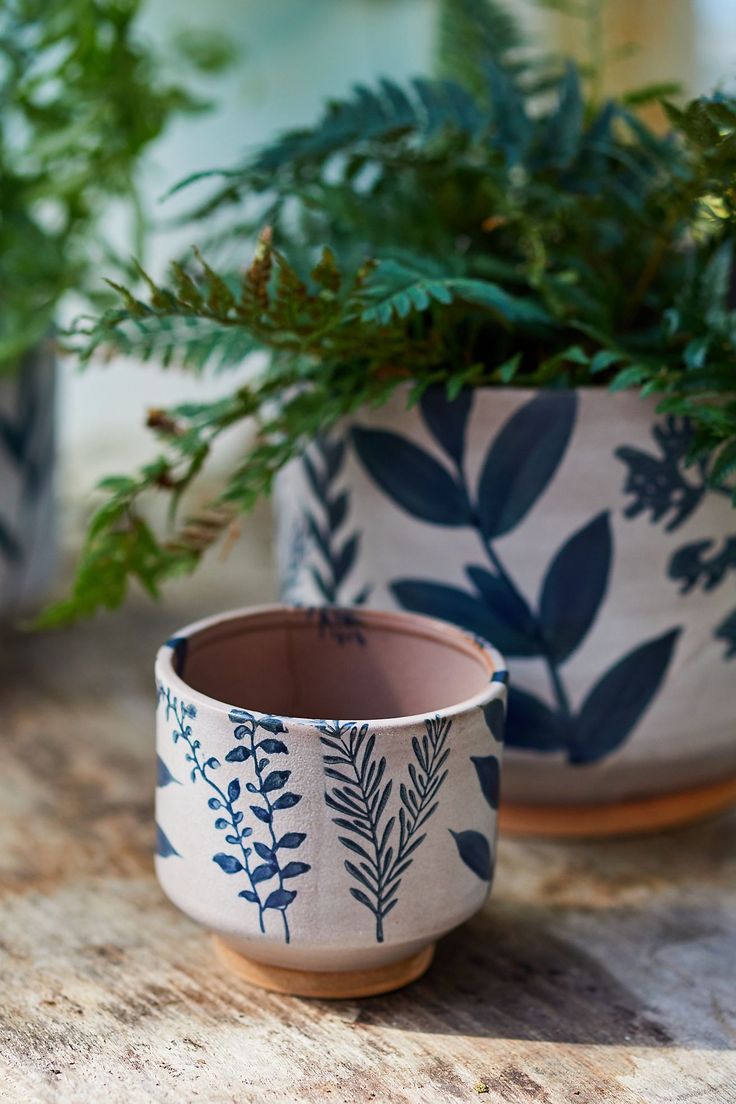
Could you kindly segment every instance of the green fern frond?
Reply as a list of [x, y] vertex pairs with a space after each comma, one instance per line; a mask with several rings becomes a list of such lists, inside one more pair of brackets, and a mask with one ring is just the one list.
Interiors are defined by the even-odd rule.
[[439, 74], [457, 81], [476, 94], [483, 95], [486, 89], [485, 68], [489, 59], [501, 61], [512, 51], [526, 44], [526, 39], [519, 24], [507, 7], [496, 0], [442, 0], [435, 48], [436, 68]]
[[244, 329], [226, 326], [206, 318], [152, 314], [144, 318], [122, 317], [114, 311], [94, 340], [93, 347], [86, 350], [87, 358], [101, 346], [113, 348], [122, 355], [133, 356], [143, 362], [155, 360], [165, 368], [175, 364], [194, 369], [198, 374], [210, 370], [217, 372], [240, 365], [255, 347], [252, 336]]
[[542, 326], [553, 321], [547, 311], [531, 298], [523, 298], [512, 295], [497, 284], [483, 280], [459, 277], [440, 277], [416, 272], [393, 260], [381, 261], [365, 290], [371, 304], [364, 309], [361, 317], [363, 322], [387, 325], [393, 318], [404, 319], [413, 311], [425, 311], [434, 303], [446, 306], [458, 299], [488, 309], [502, 322], [511, 325], [519, 323]]

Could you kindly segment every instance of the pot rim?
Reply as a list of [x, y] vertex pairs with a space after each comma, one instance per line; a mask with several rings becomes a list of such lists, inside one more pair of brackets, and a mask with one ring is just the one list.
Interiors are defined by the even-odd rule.
[[[257, 716], [267, 715], [257, 710], [224, 702], [195, 689], [177, 673], [174, 664], [176, 649], [182, 640], [190, 639], [206, 629], [238, 620], [246, 621], [269, 615], [291, 616], [297, 614], [308, 617], [323, 610], [354, 615], [358, 613], [362, 619], [405, 635], [431, 635], [435, 640], [462, 646], [462, 650], [470, 655], [470, 646], [480, 650], [489, 667], [490, 677], [487, 686], [468, 699], [431, 711], [433, 715], [447, 718], [470, 712], [503, 697], [508, 681], [507, 664], [500, 652], [485, 639], [471, 634], [449, 622], [413, 613], [340, 606], [311, 607], [277, 603], [228, 610], [193, 622], [174, 633], [158, 650], [155, 663], [155, 676], [196, 704], [216, 712], [229, 712], [242, 709]], [[416, 726], [426, 721], [426, 713], [384, 718], [350, 718], [351, 722], [358, 725], [365, 723], [377, 728], [403, 729]], [[311, 728], [315, 727], [315, 719], [288, 714], [277, 714], [284, 721]], [[328, 721], [335, 719], [327, 717], [318, 719]]]

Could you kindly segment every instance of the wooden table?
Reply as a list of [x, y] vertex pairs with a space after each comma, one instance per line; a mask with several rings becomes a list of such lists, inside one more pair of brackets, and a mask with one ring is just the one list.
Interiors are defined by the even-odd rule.
[[502, 840], [494, 897], [484, 913], [443, 942], [429, 975], [409, 989], [391, 996], [334, 1004], [267, 995], [235, 980], [215, 962], [207, 936], [169, 904], [158, 889], [152, 870], [153, 730], [152, 658], [157, 645], [173, 628], [204, 612], [271, 598], [274, 589], [263, 539], [250, 552], [247, 571], [239, 553], [224, 567], [211, 562], [206, 580], [176, 584], [164, 608], [133, 602], [122, 615], [42, 638], [6, 637], [0, 675], [0, 1101], [32, 1103], [281, 1102], [412, 1104], [478, 1100], [514, 1104], [660, 1104], [736, 1102], [736, 815], [655, 838], [582, 845]]

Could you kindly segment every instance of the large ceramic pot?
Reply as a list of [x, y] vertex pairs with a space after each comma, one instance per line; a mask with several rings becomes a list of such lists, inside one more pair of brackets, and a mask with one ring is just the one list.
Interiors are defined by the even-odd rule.
[[691, 430], [684, 421], [663, 417], [635, 394], [594, 389], [537, 392], [519, 389], [482, 389], [449, 403], [437, 392], [408, 413], [402, 401], [361, 415], [337, 435], [315, 443], [304, 460], [285, 470], [277, 489], [278, 547], [285, 597], [305, 603], [350, 602], [407, 609], [452, 620], [493, 641], [510, 660], [511, 683], [504, 802], [505, 824], [518, 830], [581, 834], [639, 829], [690, 819], [736, 798], [736, 517], [726, 488], [707, 491], [702, 467], [685, 468]]
[[53, 473], [54, 459], [55, 368], [51, 342], [36, 348], [24, 358], [17, 371], [0, 378], [0, 616], [10, 616], [31, 609], [43, 596], [55, 562]]

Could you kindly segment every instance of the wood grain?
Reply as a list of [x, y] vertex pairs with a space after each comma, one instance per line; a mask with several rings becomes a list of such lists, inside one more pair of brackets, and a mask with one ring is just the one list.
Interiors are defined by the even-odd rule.
[[264, 993], [233, 977], [216, 961], [209, 938], [165, 901], [152, 871], [153, 726], [152, 663], [155, 647], [172, 629], [205, 612], [273, 597], [264, 536], [248, 548], [248, 571], [240, 552], [225, 566], [212, 563], [206, 582], [180, 584], [164, 609], [134, 604], [123, 614], [57, 636], [4, 638], [0, 677], [0, 1100], [36, 1104], [242, 1103], [415, 1104], [481, 1100], [501, 1104], [733, 1104], [736, 1100], [736, 815], [653, 838], [578, 844], [502, 841], [494, 896], [487, 910], [438, 946], [435, 962], [424, 978], [400, 993], [337, 1004]]

